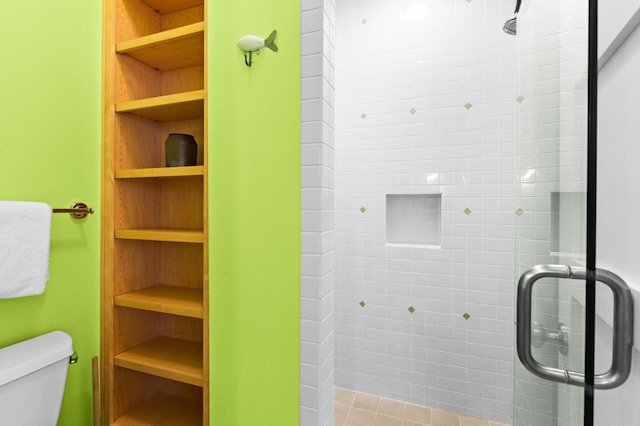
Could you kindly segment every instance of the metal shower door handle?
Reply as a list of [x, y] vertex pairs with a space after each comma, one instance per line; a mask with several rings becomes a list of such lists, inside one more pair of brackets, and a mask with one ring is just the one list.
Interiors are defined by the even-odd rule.
[[[537, 362], [531, 353], [531, 327], [532, 323], [531, 314], [533, 284], [540, 279], [547, 277], [584, 280], [588, 275], [584, 268], [572, 267], [564, 265], [537, 265], [525, 272], [519, 279], [517, 293], [517, 310], [516, 341], [518, 357], [524, 366], [535, 375], [547, 380], [579, 386], [584, 386], [585, 378], [583, 373], [545, 366]], [[612, 389], [624, 383], [630, 374], [631, 366], [633, 338], [633, 301], [631, 293], [626, 283], [618, 276], [609, 271], [602, 269], [595, 269], [595, 280], [607, 285], [612, 291], [614, 298], [613, 350], [611, 367], [608, 371], [594, 376], [594, 386], [598, 389]]]

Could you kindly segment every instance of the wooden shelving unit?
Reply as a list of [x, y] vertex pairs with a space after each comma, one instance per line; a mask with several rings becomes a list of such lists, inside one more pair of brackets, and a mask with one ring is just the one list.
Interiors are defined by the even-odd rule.
[[[102, 237], [103, 242], [102, 281], [101, 423], [105, 425], [137, 425], [158, 424], [209, 425], [208, 253], [206, 79], [206, 0], [104, 0], [104, 91]], [[185, 167], [165, 167], [164, 143], [169, 133], [191, 133], [198, 143], [198, 165]]]
[[203, 118], [204, 114], [204, 91], [201, 90], [161, 96], [118, 103], [115, 107], [116, 112], [124, 113], [125, 112], [133, 114], [156, 121], [163, 122], [179, 121], [197, 118]]
[[151, 168], [138, 169], [116, 170], [115, 175], [116, 179], [152, 178], [182, 177], [193, 176], [204, 176], [204, 166], [189, 166], [191, 167]]
[[198, 415], [194, 415], [199, 408], [198, 403], [191, 400], [174, 397], [159, 393], [132, 409], [125, 415], [121, 417], [113, 424], [119, 426], [133, 426], [166, 425], [195, 426], [202, 424], [202, 418]]
[[138, 240], [143, 241], [159, 241], [185, 243], [204, 243], [204, 236], [202, 231], [197, 231], [178, 229], [121, 229], [115, 231], [115, 237], [119, 239]]
[[204, 23], [200, 22], [132, 40], [116, 44], [116, 52], [129, 55], [161, 71], [166, 71], [203, 64], [204, 60]]
[[187, 288], [163, 285], [159, 285], [128, 293], [123, 294], [115, 297], [115, 305], [118, 306], [152, 311], [197, 318], [203, 318], [204, 311], [203, 306], [202, 293], [199, 289]]
[[129, 350], [122, 352], [114, 357], [114, 364], [118, 366], [197, 386], [202, 386], [203, 382], [202, 365], [202, 344], [163, 336], [159, 336]]

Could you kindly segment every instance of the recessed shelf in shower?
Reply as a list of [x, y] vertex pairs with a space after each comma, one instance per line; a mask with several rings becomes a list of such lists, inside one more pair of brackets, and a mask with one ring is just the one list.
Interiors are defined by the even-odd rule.
[[441, 234], [441, 194], [386, 194], [386, 244], [392, 244], [433, 247], [440, 246]]

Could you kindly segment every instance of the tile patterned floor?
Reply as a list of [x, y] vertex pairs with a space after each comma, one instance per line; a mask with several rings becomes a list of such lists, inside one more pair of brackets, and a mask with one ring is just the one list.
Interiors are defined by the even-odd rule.
[[335, 388], [335, 426], [508, 426], [502, 424], [432, 409], [366, 394], [358, 393], [342, 389]]

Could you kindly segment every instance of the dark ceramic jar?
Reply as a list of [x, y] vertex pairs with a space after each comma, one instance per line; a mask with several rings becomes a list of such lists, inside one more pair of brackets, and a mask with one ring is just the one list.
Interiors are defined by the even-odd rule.
[[174, 133], [170, 133], [166, 141], [166, 167], [195, 166], [197, 162], [197, 144], [194, 137], [188, 134]]

